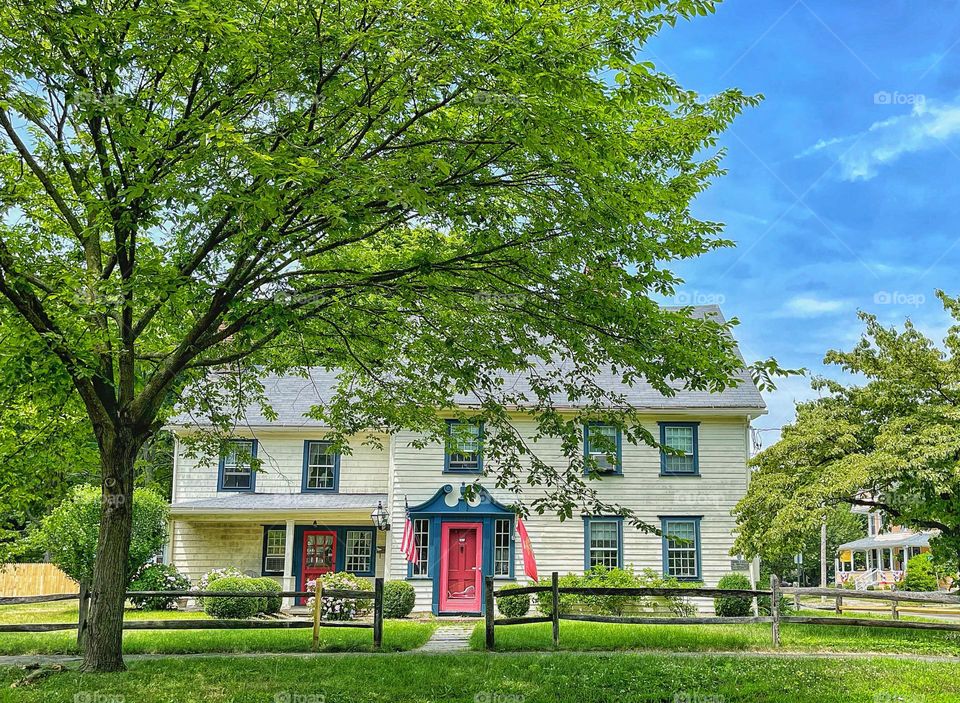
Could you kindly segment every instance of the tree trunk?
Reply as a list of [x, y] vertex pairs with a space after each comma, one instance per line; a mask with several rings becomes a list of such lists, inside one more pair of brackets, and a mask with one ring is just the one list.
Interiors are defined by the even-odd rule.
[[132, 507], [135, 457], [142, 442], [122, 431], [100, 434], [102, 472], [102, 510], [98, 543], [91, 587], [91, 597], [82, 670], [90, 672], [106, 672], [119, 671], [125, 668], [122, 656], [122, 625], [126, 591], [129, 577], [127, 566], [132, 529]]

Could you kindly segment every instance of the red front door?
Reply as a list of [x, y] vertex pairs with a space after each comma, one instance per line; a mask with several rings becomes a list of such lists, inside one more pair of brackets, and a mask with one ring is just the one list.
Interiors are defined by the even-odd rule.
[[449, 613], [479, 613], [481, 608], [482, 574], [482, 528], [481, 523], [443, 523], [441, 539], [441, 569], [439, 611]]
[[335, 569], [336, 557], [336, 532], [312, 530], [303, 532], [303, 541], [302, 578], [301, 582], [304, 590], [308, 590], [307, 584], [318, 577]]

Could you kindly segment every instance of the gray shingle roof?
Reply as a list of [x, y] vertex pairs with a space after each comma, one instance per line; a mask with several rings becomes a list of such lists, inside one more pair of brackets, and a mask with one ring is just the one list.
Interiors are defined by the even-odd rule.
[[[596, 383], [610, 393], [623, 396], [630, 406], [642, 410], [668, 410], [672, 411], [718, 409], [765, 412], [765, 402], [745, 368], [739, 375], [739, 383], [719, 393], [684, 389], [682, 380], [669, 384], [678, 391], [674, 396], [665, 396], [645, 382], [638, 382], [631, 386], [624, 384], [619, 376], [611, 371], [597, 375]], [[298, 376], [269, 376], [263, 382], [265, 394], [272, 409], [278, 415], [276, 420], [268, 419], [257, 405], [248, 406], [245, 413], [245, 425], [252, 427], [304, 427], [319, 426], [319, 422], [304, 416], [311, 408], [330, 399], [337, 384], [337, 370], [311, 369], [308, 379]], [[530, 397], [530, 374], [519, 373], [505, 378], [505, 389], [525, 393]], [[694, 317], [713, 316], [722, 321], [723, 317], [718, 305], [694, 307]], [[195, 426], [204, 424], [201, 419], [179, 414], [168, 422], [169, 426]], [[556, 408], [576, 407], [562, 393], [552, 399]], [[455, 399], [460, 405], [469, 406], [478, 404], [478, 398], [468, 395], [461, 395]]]
[[935, 536], [936, 532], [921, 532], [917, 533], [885, 533], [852, 541], [838, 546], [837, 551], [859, 550], [905, 546], [916, 547], [929, 547], [930, 536]]
[[256, 512], [279, 512], [337, 510], [372, 510], [379, 503], [387, 503], [387, 494], [335, 494], [301, 493], [268, 494], [258, 493], [231, 493], [209, 498], [177, 502], [171, 505], [171, 513], [176, 514], [209, 513], [241, 511]]

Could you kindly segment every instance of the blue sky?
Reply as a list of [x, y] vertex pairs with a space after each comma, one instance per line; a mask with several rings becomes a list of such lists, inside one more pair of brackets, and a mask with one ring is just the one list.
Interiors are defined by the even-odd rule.
[[[937, 288], [956, 294], [960, 260], [957, 206], [960, 201], [960, 6], [955, 0], [840, 2], [833, 0], [727, 0], [713, 16], [692, 20], [665, 31], [647, 46], [646, 55], [688, 89], [708, 95], [730, 87], [766, 97], [760, 107], [748, 110], [723, 137], [728, 174], [696, 201], [697, 215], [726, 223], [726, 237], [737, 241], [737, 248], [715, 252], [677, 268], [687, 283], [680, 291], [681, 303], [720, 302], [726, 315], [741, 319], [737, 335], [748, 361], [774, 355], [785, 367], [805, 366], [815, 374], [840, 375], [821, 363], [826, 349], [852, 347], [863, 329], [855, 313], [866, 309], [892, 325], [909, 317], [918, 327], [939, 340], [950, 323], [934, 293]], [[792, 419], [794, 401], [814, 397], [807, 380], [791, 378], [767, 398], [771, 413], [754, 424], [773, 429]], [[765, 446], [777, 438], [772, 431], [763, 435]]]

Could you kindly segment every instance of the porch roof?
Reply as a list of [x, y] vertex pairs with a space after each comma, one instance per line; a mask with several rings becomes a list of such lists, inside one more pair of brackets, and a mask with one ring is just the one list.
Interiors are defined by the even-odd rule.
[[278, 513], [332, 511], [352, 511], [376, 508], [378, 503], [387, 503], [387, 494], [293, 493], [274, 494], [266, 493], [231, 493], [208, 498], [172, 503], [170, 510], [172, 515], [250, 513]]
[[864, 538], [839, 545], [838, 551], [852, 550], [857, 551], [880, 548], [901, 547], [928, 547], [931, 534], [926, 532], [918, 533], [886, 533]]

